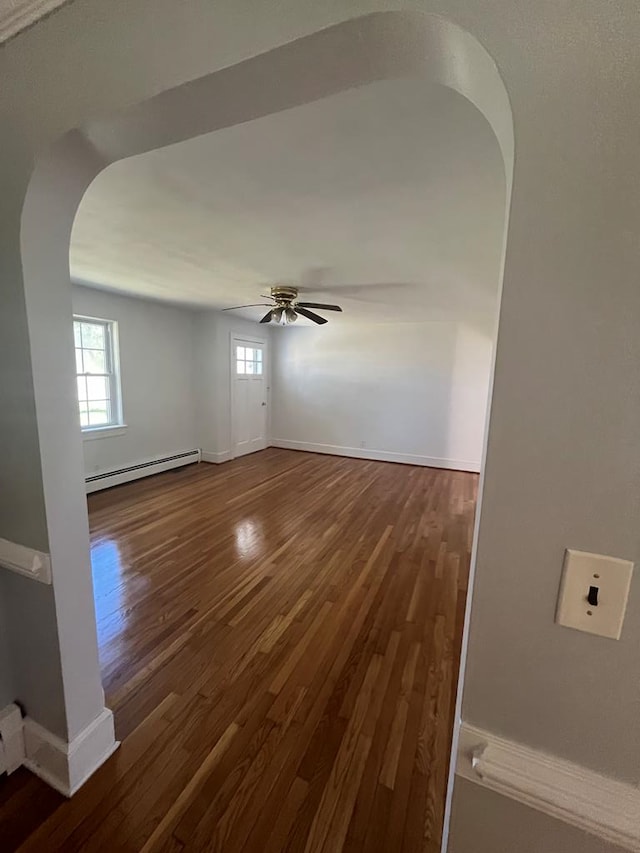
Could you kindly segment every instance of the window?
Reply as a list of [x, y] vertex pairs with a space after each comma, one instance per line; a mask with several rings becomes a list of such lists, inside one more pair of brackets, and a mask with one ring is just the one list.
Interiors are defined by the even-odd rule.
[[97, 319], [74, 317], [74, 332], [79, 410], [81, 427], [85, 430], [115, 426], [122, 423], [120, 405], [117, 348], [117, 330], [115, 322]]
[[260, 376], [263, 372], [263, 353], [262, 348], [255, 348], [236, 345], [236, 375], [251, 375]]

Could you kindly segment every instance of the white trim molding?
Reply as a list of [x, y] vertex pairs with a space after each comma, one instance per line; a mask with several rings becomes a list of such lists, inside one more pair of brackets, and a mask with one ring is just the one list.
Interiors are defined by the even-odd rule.
[[505, 739], [463, 723], [460, 730], [456, 773], [465, 778], [628, 850], [640, 853], [640, 787], [621, 782], [560, 758]]
[[230, 451], [216, 452], [201, 450], [201, 461], [207, 463], [220, 464], [231, 460], [232, 456]]
[[51, 562], [49, 554], [0, 538], [0, 566], [27, 577], [45, 584], [51, 584]]
[[272, 439], [268, 444], [273, 447], [324, 454], [378, 461], [382, 461], [452, 470], [456, 470], [476, 473], [480, 471], [480, 461], [461, 460], [400, 453], [395, 452], [315, 443], [281, 439]]
[[50, 14], [70, 0], [11, 0], [7, 9], [4, 5], [0, 13], [0, 43], [5, 42], [42, 18]]
[[119, 424], [101, 427], [86, 428], [82, 430], [82, 437], [83, 441], [104, 439], [118, 437], [126, 434], [128, 427], [126, 424]]
[[44, 781], [67, 797], [71, 797], [88, 779], [118, 748], [119, 742], [115, 740], [113, 715], [109, 709], [104, 708], [100, 715], [76, 737], [69, 744], [28, 717], [24, 719], [25, 766]]

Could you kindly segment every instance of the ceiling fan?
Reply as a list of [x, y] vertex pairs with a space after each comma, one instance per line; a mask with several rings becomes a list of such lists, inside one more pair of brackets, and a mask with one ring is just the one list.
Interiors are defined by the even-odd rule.
[[270, 295], [262, 297], [273, 300], [274, 304], [266, 303], [258, 303], [222, 309], [223, 311], [236, 310], [241, 308], [254, 307], [260, 305], [269, 306], [269, 310], [260, 321], [261, 325], [273, 321], [282, 325], [287, 325], [296, 321], [299, 315], [307, 318], [320, 325], [327, 323], [327, 319], [308, 309], [343, 312], [338, 305], [298, 301], [298, 288], [290, 286], [279, 285], [270, 288]]

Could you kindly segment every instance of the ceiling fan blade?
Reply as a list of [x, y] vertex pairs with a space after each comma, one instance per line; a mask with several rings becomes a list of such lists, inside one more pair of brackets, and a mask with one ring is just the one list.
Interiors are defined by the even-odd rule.
[[305, 317], [311, 320], [317, 324], [326, 324], [328, 320], [303, 307], [298, 304], [295, 308], [296, 313]]
[[306, 308], [313, 308], [334, 311], [342, 312], [341, 307], [337, 305], [317, 303], [311, 302], [298, 302], [297, 305], [298, 306]]
[[260, 320], [260, 324], [264, 324], [270, 322], [272, 318], [273, 311], [269, 310], [265, 316]]
[[269, 304], [267, 303], [254, 303], [252, 304], [229, 307], [230, 308], [221, 309], [221, 311], [237, 310], [239, 309], [251, 307], [266, 306]]

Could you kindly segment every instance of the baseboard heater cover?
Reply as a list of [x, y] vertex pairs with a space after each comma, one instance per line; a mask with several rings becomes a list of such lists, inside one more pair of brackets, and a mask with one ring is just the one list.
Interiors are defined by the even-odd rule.
[[168, 470], [200, 461], [201, 454], [199, 448], [162, 457], [143, 461], [132, 465], [87, 476], [85, 480], [87, 492], [95, 491]]

